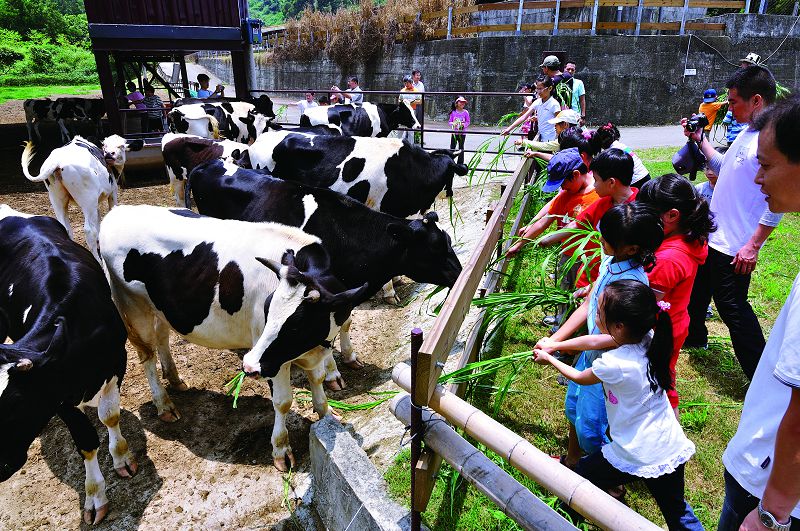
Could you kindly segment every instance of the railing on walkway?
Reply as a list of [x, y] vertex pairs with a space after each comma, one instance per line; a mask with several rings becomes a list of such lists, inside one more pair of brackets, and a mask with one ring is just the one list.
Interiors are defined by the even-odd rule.
[[[437, 24], [438, 28], [434, 30], [433, 39], [438, 39], [478, 35], [490, 32], [512, 32], [517, 35], [531, 31], [545, 31], [555, 35], [564, 30], [588, 31], [591, 35], [607, 30], [628, 32], [638, 36], [641, 31], [661, 31], [676, 32], [681, 35], [688, 31], [724, 31], [727, 26], [723, 23], [687, 20], [691, 9], [713, 9], [717, 11], [725, 10], [731, 12], [749, 12], [751, 0], [519, 0], [460, 7], [449, 7], [443, 10], [407, 16], [397, 21], [406, 24], [425, 22]], [[337, 27], [322, 31], [288, 30], [283, 26], [264, 29], [264, 48], [268, 49], [303, 42], [319, 42], [330, 43], [332, 35], [350, 29]], [[516, 24], [471, 24], [458, 26], [455, 17], [480, 13], [498, 13], [505, 11], [516, 11]], [[643, 10], [647, 8], [674, 8], [682, 10], [680, 20], [665, 22], [655, 22], [643, 21]], [[605, 20], [599, 8], [635, 9], [634, 20]], [[588, 20], [578, 21], [566, 21], [563, 10], [576, 8], [589, 9]], [[524, 16], [541, 12], [548, 10], [552, 11], [551, 21], [529, 23], [523, 23]], [[768, 0], [760, 0], [759, 12], [764, 9]], [[401, 41], [402, 37], [398, 36], [397, 41]]]
[[[524, 182], [529, 180], [534, 167], [531, 159], [523, 159], [503, 187], [501, 199], [494, 205], [480, 241], [449, 294], [435, 322], [424, 337], [419, 329], [412, 331], [411, 368], [402, 363], [395, 367], [392, 380], [411, 395], [412, 489], [412, 530], [420, 521], [420, 514], [427, 507], [441, 460], [429, 447], [421, 452], [421, 444], [425, 437], [423, 426], [423, 409], [437, 413], [504, 458], [511, 465], [558, 496], [562, 501], [604, 529], [659, 529], [654, 524], [534, 447], [529, 443], [458, 397], [460, 390], [453, 386], [446, 390], [437, 383], [484, 273], [490, 262], [507, 250], [511, 243], [510, 237], [503, 241], [503, 229], [516, 196]], [[462, 367], [473, 360], [481, 344], [481, 333], [477, 326], [470, 336], [458, 365]], [[495, 290], [507, 263], [502, 259], [493, 265], [481, 291], [482, 296]], [[511, 504], [500, 507], [524, 529], [535, 529], [537, 523], [521, 520], [521, 514], [508, 510]], [[492, 481], [493, 477], [462, 470], [470, 481], [484, 486]], [[528, 199], [526, 194], [510, 234], [514, 234], [522, 219]], [[391, 410], [402, 419], [401, 396], [394, 399]]]

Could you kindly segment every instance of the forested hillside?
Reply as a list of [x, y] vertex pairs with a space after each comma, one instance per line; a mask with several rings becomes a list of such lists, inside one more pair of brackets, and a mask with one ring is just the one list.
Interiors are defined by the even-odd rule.
[[[309, 8], [319, 11], [329, 13], [334, 12], [343, 7], [359, 5], [357, 0], [249, 0], [250, 13], [252, 17], [261, 19], [265, 25], [276, 25], [281, 24], [287, 19], [297, 17], [304, 9]], [[376, 4], [381, 4], [384, 2], [376, 2]]]

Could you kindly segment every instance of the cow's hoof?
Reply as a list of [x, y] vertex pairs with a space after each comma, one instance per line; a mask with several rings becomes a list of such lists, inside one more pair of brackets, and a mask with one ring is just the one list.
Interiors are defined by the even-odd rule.
[[181, 380], [177, 383], [172, 383], [171, 381], [169, 386], [170, 390], [173, 390], [181, 392], [186, 391], [189, 389], [188, 385], [186, 384]]
[[[288, 451], [283, 457], [274, 457], [274, 466], [281, 472], [285, 473], [295, 466], [295, 459], [292, 452]], [[286, 465], [288, 460], [288, 466]]]
[[345, 361], [343, 362], [348, 368], [356, 370], [361, 369], [365, 367], [365, 364], [358, 359], [356, 358], [350, 361]]
[[134, 459], [130, 458], [127, 463], [123, 466], [115, 468], [116, 473], [121, 477], [125, 478], [129, 478], [135, 476], [138, 471], [138, 465]]
[[339, 391], [344, 389], [347, 387], [345, 382], [341, 376], [338, 376], [335, 380], [325, 381], [325, 385], [328, 390], [335, 391]]
[[[327, 415], [331, 416], [334, 419], [339, 422], [343, 422], [343, 417], [337, 413], [332, 409], [329, 409]], [[324, 416], [321, 416], [320, 419], [321, 421]]]
[[165, 422], [172, 423], [178, 421], [181, 417], [176, 409], [171, 409], [159, 414], [159, 419]]
[[109, 504], [108, 503], [96, 509], [88, 509], [83, 511], [83, 519], [85, 523], [91, 525], [95, 525], [99, 523], [104, 519], [108, 512], [109, 508]]

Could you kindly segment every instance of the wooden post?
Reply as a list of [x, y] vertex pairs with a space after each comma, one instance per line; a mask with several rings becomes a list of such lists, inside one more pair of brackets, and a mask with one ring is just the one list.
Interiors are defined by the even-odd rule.
[[453, 7], [452, 5], [448, 7], [447, 32], [446, 39], [451, 39], [452, 31], [453, 8]]
[[115, 91], [115, 85], [113, 81], [113, 75], [110, 63], [108, 52], [95, 51], [94, 54], [96, 60], [98, 75], [102, 89], [102, 93], [104, 104], [111, 128], [111, 133], [117, 134], [121, 134], [121, 122], [119, 109], [119, 105]]
[[[423, 431], [421, 412], [423, 404], [416, 403], [412, 398], [410, 421], [411, 428], [410, 432], [411, 438], [411, 498], [412, 502], [411, 521], [411, 531], [420, 531], [421, 527], [421, 510], [417, 503], [417, 482], [419, 475], [417, 472], [417, 466], [421, 455]], [[423, 339], [423, 334], [422, 330], [418, 328], [414, 328], [411, 332], [411, 364], [413, 368], [411, 379], [411, 388], [416, 389], [419, 384], [416, 373], [419, 362], [418, 355]]]
[[554, 17], [554, 21], [553, 34], [554, 36], [558, 35], [558, 30], [560, 15], [560, 8], [561, 0], [556, 0]]
[[592, 18], [591, 35], [596, 35], [596, 27], [598, 14], [599, 4], [599, 0], [594, 0], [594, 3], [592, 13]]
[[519, 0], [519, 4], [517, 18], [516, 28], [515, 35], [519, 36], [521, 33], [522, 16], [523, 12], [523, 6], [524, 0]]
[[248, 72], [249, 66], [246, 61], [245, 54], [243, 51], [231, 51], [231, 63], [234, 79], [235, 94], [237, 98], [245, 100], [250, 97], [248, 79]]
[[641, 22], [643, 11], [643, 7], [644, 0], [639, 0], [638, 3], [636, 19], [635, 36], [639, 37], [640, 33]]
[[187, 69], [186, 65], [185, 56], [181, 55], [179, 63], [180, 65], [180, 71], [184, 97], [189, 97], [190, 95], [189, 82]]
[[[684, 0], [684, 6], [681, 17], [680, 29], [679, 30], [679, 35], [684, 35], [685, 31], [686, 18], [688, 9], [689, 7], [689, 0]], [[762, 2], [764, 1], [766, 0], [762, 0]]]

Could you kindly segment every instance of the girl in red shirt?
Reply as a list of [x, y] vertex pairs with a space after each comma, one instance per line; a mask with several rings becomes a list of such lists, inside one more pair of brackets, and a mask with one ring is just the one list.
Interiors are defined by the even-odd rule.
[[673, 387], [667, 394], [677, 416], [679, 399], [675, 385], [675, 368], [680, 350], [688, 334], [689, 318], [687, 309], [698, 267], [705, 262], [708, 252], [707, 242], [709, 233], [716, 230], [707, 202], [699, 196], [693, 185], [683, 177], [675, 174], [667, 174], [644, 184], [637, 196], [636, 201], [652, 205], [660, 212], [664, 227], [665, 238], [656, 252], [656, 265], [648, 274], [650, 285], [658, 299], [670, 303], [668, 312], [673, 322], [673, 351], [670, 362], [670, 369], [673, 380]]

